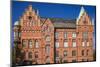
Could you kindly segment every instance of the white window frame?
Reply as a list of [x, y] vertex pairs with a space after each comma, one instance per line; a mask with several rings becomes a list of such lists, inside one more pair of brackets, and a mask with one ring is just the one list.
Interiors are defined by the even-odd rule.
[[74, 42], [76, 41], [72, 42], [72, 46], [75, 47], [76, 47], [76, 42]]
[[68, 47], [68, 42], [66, 41], [64, 41], [64, 46], [65, 48]]
[[59, 48], [59, 42], [57, 40], [55, 43], [56, 48]]
[[47, 42], [51, 40], [49, 34], [47, 37], [46, 35], [46, 40]]
[[39, 48], [39, 43], [37, 39], [35, 42], [35, 48]]
[[59, 32], [55, 32], [55, 38], [57, 39], [59, 36]]
[[29, 48], [32, 48], [33, 47], [32, 42], [32, 40], [29, 40]]
[[85, 46], [85, 42], [83, 40], [82, 44], [83, 48]]
[[87, 42], [87, 46], [90, 46], [90, 44], [91, 43]]
[[64, 38], [67, 39], [67, 34], [68, 36], [67, 32], [64, 32]]
[[72, 35], [73, 38], [76, 38], [76, 32], [73, 32]]

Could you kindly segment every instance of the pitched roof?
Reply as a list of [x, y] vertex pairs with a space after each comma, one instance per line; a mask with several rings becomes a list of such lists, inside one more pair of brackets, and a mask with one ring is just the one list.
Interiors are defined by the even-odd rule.
[[[55, 28], [76, 28], [76, 19], [70, 20], [65, 19], [61, 18], [49, 18], [53, 24]], [[48, 18], [41, 17], [41, 21], [44, 25], [46, 19]]]
[[76, 20], [75, 19], [73, 20], [68, 20], [61, 18], [50, 18], [51, 22], [52, 21], [55, 28], [76, 28]]

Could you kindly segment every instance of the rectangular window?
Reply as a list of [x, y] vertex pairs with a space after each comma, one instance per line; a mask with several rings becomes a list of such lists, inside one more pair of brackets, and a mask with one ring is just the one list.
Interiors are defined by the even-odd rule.
[[87, 39], [88, 36], [88, 32], [83, 32], [83, 39]]
[[59, 51], [56, 51], [56, 57], [59, 57]]
[[32, 40], [29, 40], [29, 48], [30, 48], [34, 47], [32, 45]]
[[22, 40], [22, 46], [25, 47], [26, 47], [27, 42], [25, 41], [27, 40]]
[[32, 52], [29, 52], [29, 59], [32, 59]]
[[37, 39], [35, 42], [35, 48], [39, 48], [39, 43]]
[[87, 50], [86, 54], [88, 57], [89, 53], [89, 50]]
[[68, 42], [66, 40], [64, 43], [64, 47], [68, 47]]
[[67, 56], [67, 51], [64, 51], [64, 57]]
[[72, 52], [72, 56], [76, 56], [76, 50], [73, 50]]
[[85, 39], [82, 43], [82, 45], [84, 48], [87, 44], [87, 41]]
[[73, 32], [72, 35], [73, 38], [76, 38], [76, 32]]
[[83, 40], [82, 44], [83, 48], [85, 46], [85, 42]]
[[49, 55], [50, 53], [50, 45], [47, 44], [46, 47], [46, 54]]
[[76, 59], [73, 59], [72, 62], [75, 63], [76, 61]]
[[18, 32], [18, 36], [21, 37], [21, 32]]
[[82, 52], [82, 56], [84, 56], [84, 50], [82, 50], [81, 54]]
[[87, 42], [87, 46], [90, 46], [89, 43], [90, 42]]
[[64, 32], [64, 39], [67, 39], [67, 32]]
[[55, 34], [55, 38], [58, 39], [59, 33], [57, 31]]
[[75, 47], [76, 47], [76, 42], [72, 42], [72, 46]]
[[56, 48], [60, 47], [59, 46], [59, 42], [57, 40], [55, 43]]
[[38, 56], [38, 52], [35, 52], [35, 57], [37, 60]]
[[14, 32], [14, 37], [19, 37], [19, 33], [18, 32]]
[[50, 62], [50, 57], [47, 57], [46, 60], [46, 64], [49, 64]]

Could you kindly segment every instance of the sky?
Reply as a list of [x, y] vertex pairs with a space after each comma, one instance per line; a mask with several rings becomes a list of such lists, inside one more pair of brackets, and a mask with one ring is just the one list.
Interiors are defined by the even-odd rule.
[[[38, 10], [39, 11], [39, 15], [42, 17], [53, 18], [57, 18], [72, 19], [77, 19], [77, 18], [79, 15], [80, 10], [82, 6], [83, 6], [86, 12], [87, 12], [91, 19], [94, 19], [94, 23], [93, 23], [95, 27], [94, 37], [96, 37], [96, 19], [95, 21], [96, 15], [96, 7], [95, 6], [85, 5], [81, 5], [69, 4], [65, 4], [51, 3], [36, 2], [32, 2], [18, 1], [12, 1], [12, 7], [11, 5], [12, 9], [11, 13], [12, 17], [12, 28], [13, 26], [15, 21], [18, 21], [19, 19], [25, 11], [26, 8], [30, 5], [32, 5], [33, 9]], [[94, 41], [96, 41], [96, 38], [94, 38]]]

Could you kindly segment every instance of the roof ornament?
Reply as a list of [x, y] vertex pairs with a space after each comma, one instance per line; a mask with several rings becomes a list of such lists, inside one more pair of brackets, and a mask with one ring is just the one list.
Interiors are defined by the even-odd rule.
[[15, 21], [14, 25], [19, 25], [19, 21]]

